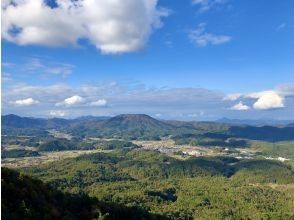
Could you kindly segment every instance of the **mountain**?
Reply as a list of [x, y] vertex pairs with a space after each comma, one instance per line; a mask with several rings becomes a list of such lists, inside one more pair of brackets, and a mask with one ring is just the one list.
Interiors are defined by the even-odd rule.
[[3, 126], [18, 128], [35, 128], [46, 129], [62, 127], [66, 126], [70, 124], [70, 120], [63, 119], [61, 118], [57, 118], [45, 119], [26, 117], [22, 117], [12, 114], [9, 115], [1, 116], [2, 123], [2, 127]]
[[251, 119], [236, 119], [222, 118], [218, 120], [215, 122], [222, 123], [233, 125], [242, 125], [259, 126], [263, 126], [267, 125], [276, 126], [284, 126], [294, 122], [293, 120], [284, 120], [266, 119], [255, 119], [257, 120]]
[[223, 132], [229, 129], [230, 125], [229, 124], [216, 122], [210, 121], [181, 121], [169, 120], [165, 122], [173, 126], [181, 128], [194, 129], [204, 132], [206, 131], [213, 132]]
[[145, 136], [157, 137], [166, 135], [174, 128], [173, 126], [161, 121], [155, 119], [147, 115], [143, 114], [122, 114], [124, 115], [119, 115], [108, 120], [103, 123], [103, 128], [106, 132], [110, 131], [116, 135], [121, 136], [129, 135], [135, 137], [133, 138], [140, 137], [147, 137]]
[[109, 119], [103, 124], [103, 126], [106, 130], [108, 128], [117, 129], [121, 131], [126, 130], [124, 129], [131, 130], [137, 129], [141, 130], [160, 129], [170, 129], [173, 127], [172, 126], [164, 122], [155, 119], [147, 115], [143, 114], [122, 114]]
[[96, 121], [103, 121], [107, 120], [111, 118], [110, 116], [93, 116], [90, 115], [86, 116], [82, 116], [72, 120], [75, 122], [81, 122]]
[[119, 115], [106, 120], [94, 123], [90, 121], [89, 122], [72, 127], [71, 132], [77, 135], [93, 136], [104, 137], [112, 137], [130, 139], [159, 139], [160, 137], [171, 133], [174, 128], [176, 128], [171, 125], [166, 123], [155, 119], [147, 115], [141, 114], [122, 114], [124, 115]]
[[43, 127], [46, 125], [46, 121], [42, 119], [31, 118], [27, 117], [22, 117], [12, 114], [9, 115], [1, 116], [2, 126], [15, 127], [20, 128], [31, 127], [29, 128]]
[[260, 140], [274, 142], [279, 141], [294, 140], [294, 127], [287, 126], [285, 127], [264, 126], [257, 126], [259, 127], [253, 126], [234, 126], [230, 127], [227, 133], [232, 136], [235, 137], [250, 139], [255, 140]]

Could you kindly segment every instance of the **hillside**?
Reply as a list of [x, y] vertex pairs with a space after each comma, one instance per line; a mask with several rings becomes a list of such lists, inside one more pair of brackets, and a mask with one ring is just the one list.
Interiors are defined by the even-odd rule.
[[113, 203], [107, 203], [99, 201], [95, 198], [91, 198], [85, 194], [79, 194], [65, 193], [55, 189], [39, 180], [32, 178], [31, 177], [6, 168], [1, 168], [1, 175], [2, 192], [1, 197], [1, 218], [4, 219], [14, 220], [25, 219], [79, 219], [83, 220], [92, 219], [134, 219], [166, 219], [159, 215], [154, 215], [135, 207], [133, 208], [129, 208]]
[[[21, 171], [39, 178], [53, 186], [69, 192], [80, 190], [100, 200], [111, 203], [115, 202], [128, 207], [140, 207], [144, 210], [148, 210], [152, 213], [174, 220], [197, 219], [262, 219], [266, 216], [270, 219], [291, 219], [293, 215], [293, 205], [292, 201], [293, 191], [291, 187], [294, 181], [294, 175], [291, 167], [280, 162], [264, 160], [239, 160], [232, 158], [193, 158], [185, 160], [178, 160], [153, 151], [122, 150], [109, 153], [98, 153], [48, 164], [35, 168], [24, 169]], [[281, 187], [276, 189], [269, 187], [274, 184]]]

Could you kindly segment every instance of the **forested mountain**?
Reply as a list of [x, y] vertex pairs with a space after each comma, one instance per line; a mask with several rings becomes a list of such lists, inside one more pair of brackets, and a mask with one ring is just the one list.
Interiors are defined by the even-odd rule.
[[16, 128], [42, 128], [40, 129], [49, 128], [55, 128], [62, 127], [68, 125], [70, 121], [65, 119], [58, 118], [46, 119], [35, 118], [27, 117], [21, 117], [16, 115], [10, 114], [11, 115], [6, 115], [1, 117], [2, 119], [2, 126], [4, 126]]
[[107, 120], [101, 125], [102, 135], [110, 136], [125, 137], [133, 137], [134, 139], [141, 138], [141, 139], [148, 138], [146, 139], [158, 138], [161, 136], [167, 135], [171, 133], [173, 128], [171, 125], [155, 119], [147, 115], [139, 114], [126, 114], [124, 115], [119, 115], [108, 120]]
[[91, 117], [91, 116], [68, 120], [56, 118], [48, 119], [40, 119], [21, 117], [14, 115], [10, 115], [2, 116], [2, 133], [12, 135], [12, 134], [29, 135], [46, 135], [48, 129], [57, 129], [73, 135], [77, 137], [106, 137], [128, 139], [156, 140], [166, 136], [173, 136], [173, 137], [189, 135], [200, 135], [205, 136], [212, 134], [225, 136], [228, 138], [240, 138], [256, 140], [275, 141], [294, 140], [294, 126], [262, 126], [234, 125], [212, 122], [192, 122], [170, 121], [165, 121], [157, 120], [147, 115], [139, 114], [126, 114], [124, 115], [119, 115], [111, 118], [105, 117]]

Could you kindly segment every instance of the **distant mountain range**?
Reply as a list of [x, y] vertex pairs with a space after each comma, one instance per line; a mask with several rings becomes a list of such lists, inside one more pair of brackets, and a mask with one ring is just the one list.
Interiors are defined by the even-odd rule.
[[73, 124], [89, 122], [89, 121], [94, 122], [98, 122], [109, 119], [111, 117], [101, 116], [103, 117], [87, 116], [81, 117], [74, 119], [53, 118], [46, 119], [42, 118], [25, 117], [21, 117], [17, 115], [11, 114], [0, 117], [2, 118], [2, 126], [14, 127], [21, 128], [44, 128], [48, 129], [53, 128], [58, 128], [68, 126]]
[[244, 125], [261, 126], [267, 125], [278, 126], [291, 125], [291, 123], [293, 127], [294, 123], [294, 120], [284, 120], [266, 119], [255, 119], [257, 120], [249, 119], [236, 119], [222, 118], [216, 121], [216, 122], [229, 124], [234, 125]]
[[193, 122], [171, 121], [166, 121], [158, 120], [144, 114], [124, 114], [113, 117], [96, 117], [92, 116], [82, 117], [75, 119], [63, 119], [59, 118], [43, 119], [38, 118], [22, 117], [15, 115], [8, 115], [2, 116], [2, 134], [15, 135], [35, 135], [45, 134], [50, 129], [57, 129], [78, 137], [103, 137], [129, 139], [135, 139], [154, 140], [165, 136], [200, 135], [211, 138], [212, 134], [220, 134], [226, 137], [243, 138], [258, 140], [277, 141], [294, 139], [294, 124], [284, 125], [278, 124], [277, 126], [271, 125], [266, 125], [255, 121], [223, 119], [216, 122]]

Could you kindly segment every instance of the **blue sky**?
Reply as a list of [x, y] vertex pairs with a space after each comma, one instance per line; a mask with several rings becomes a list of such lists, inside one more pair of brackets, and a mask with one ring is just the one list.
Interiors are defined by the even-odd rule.
[[[294, 2], [290, 0], [273, 1], [261, 0], [252, 2], [233, 0], [186, 0], [182, 1], [170, 0], [129, 0], [125, 2], [100, 0], [93, 3], [88, 0], [78, 6], [71, 5], [71, 1], [57, 1], [53, 4], [39, 0], [18, 1], [12, 6], [9, 0], [2, 4], [2, 110], [4, 114], [8, 113], [44, 117], [75, 117], [81, 115], [113, 115], [123, 113], [146, 113], [156, 117], [189, 120], [212, 120], [223, 117], [238, 118], [261, 118], [294, 119], [294, 6]], [[38, 11], [27, 17], [26, 10]]]

